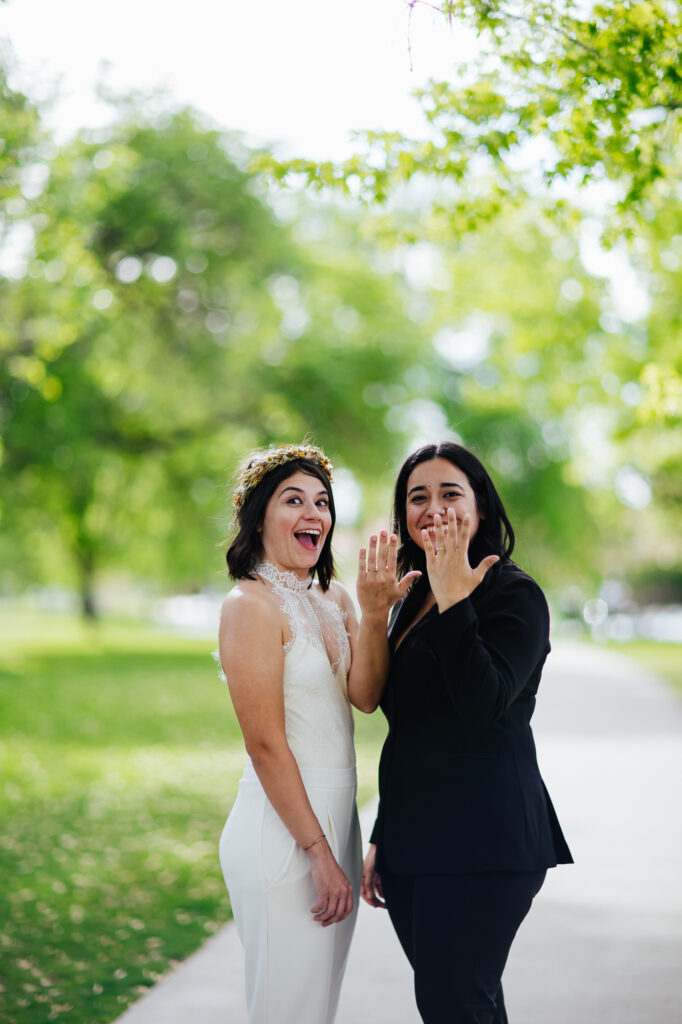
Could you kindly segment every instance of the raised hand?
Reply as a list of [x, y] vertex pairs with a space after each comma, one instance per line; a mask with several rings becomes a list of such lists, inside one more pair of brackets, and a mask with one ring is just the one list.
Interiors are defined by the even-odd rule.
[[471, 519], [469, 513], [465, 514], [459, 528], [454, 509], [447, 508], [447, 526], [440, 515], [436, 514], [434, 520], [435, 543], [431, 539], [427, 529], [421, 530], [425, 553], [430, 587], [441, 612], [470, 595], [482, 581], [488, 571], [500, 558], [496, 555], [488, 555], [473, 569], [469, 562], [468, 553], [470, 538]]
[[418, 570], [408, 572], [399, 582], [396, 577], [398, 541], [397, 536], [384, 530], [378, 535], [371, 535], [368, 549], [362, 548], [359, 555], [359, 563], [356, 590], [363, 616], [365, 620], [380, 619], [385, 623], [388, 612], [393, 605], [403, 597], [413, 580], [422, 575]]

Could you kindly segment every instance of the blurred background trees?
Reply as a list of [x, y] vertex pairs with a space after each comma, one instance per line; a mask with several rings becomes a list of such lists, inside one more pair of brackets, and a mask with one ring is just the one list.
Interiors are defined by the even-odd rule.
[[152, 106], [139, 96], [116, 100], [111, 125], [57, 145], [41, 126], [40, 112], [0, 78], [1, 161], [0, 398], [3, 488], [0, 587], [18, 594], [30, 583], [58, 582], [78, 589], [85, 614], [94, 614], [96, 579], [122, 577], [159, 590], [198, 590], [217, 583], [221, 557], [216, 547], [230, 519], [225, 485], [236, 461], [249, 446], [313, 436], [363, 489], [356, 524], [387, 515], [394, 468], [406, 450], [422, 440], [456, 435], [489, 463], [519, 531], [518, 558], [552, 588], [575, 582], [593, 593], [605, 576], [678, 593], [682, 562], [679, 521], [682, 452], [679, 295], [682, 272], [682, 212], [679, 193], [680, 13], [661, 3], [595, 5], [588, 16], [557, 5], [523, 1], [512, 8], [484, 3], [446, 3], [450, 24], [476, 28], [482, 49], [450, 82], [435, 82], [422, 93], [426, 137], [415, 141], [391, 132], [367, 134], [365, 149], [339, 167], [250, 153], [239, 139], [209, 126], [197, 112]]
[[[679, 313], [682, 266], [680, 147], [682, 16], [678, 7], [659, 0], [578, 5], [521, 0], [513, 4], [450, 0], [442, 4], [443, 31], [472, 31], [478, 44], [447, 81], [433, 81], [420, 94], [425, 136], [414, 139], [393, 131], [361, 132], [357, 154], [338, 165], [261, 156], [256, 163], [275, 181], [348, 194], [372, 207], [381, 237], [407, 249], [426, 248], [436, 269], [431, 329], [437, 355], [445, 350], [458, 380], [440, 380], [458, 399], [456, 411], [448, 394], [442, 403], [449, 420], [469, 443], [479, 443], [519, 505], [525, 527], [533, 523], [532, 547], [557, 580], [569, 552], [574, 574], [591, 566], [598, 576], [658, 579], [661, 592], [680, 594], [682, 471], [682, 342]], [[541, 487], [542, 462], [553, 466], [557, 486]], [[461, 410], [481, 411], [483, 422]]]
[[166, 586], [199, 589], [212, 579], [220, 562], [214, 545], [226, 527], [223, 486], [236, 461], [250, 446], [307, 435], [332, 438], [331, 450], [357, 462], [367, 476], [383, 469], [398, 440], [387, 449], [381, 411], [362, 400], [361, 388], [390, 382], [418, 358], [419, 333], [403, 312], [395, 274], [374, 271], [350, 221], [303, 245], [259, 196], [252, 177], [238, 166], [243, 157], [237, 141], [205, 127], [196, 114], [182, 110], [150, 122], [142, 109], [127, 104], [107, 132], [87, 134], [62, 147], [44, 143], [23, 169], [23, 198], [15, 201], [26, 234], [13, 240], [15, 263], [6, 282], [2, 382], [5, 475], [11, 486], [4, 497], [4, 586], [12, 589], [31, 579], [77, 579], [85, 613], [94, 614], [93, 581], [97, 570], [116, 568]]
[[[31, 97], [17, 91], [10, 59], [0, 54], [0, 609], [3, 625], [2, 786], [3, 943], [9, 947], [0, 1009], [29, 1021], [113, 1019], [229, 914], [214, 847], [243, 763], [239, 729], [208, 653], [220, 592], [228, 586], [219, 546], [231, 517], [229, 481], [237, 461], [251, 446], [310, 437], [325, 446], [335, 464], [340, 564], [349, 585], [361, 537], [388, 519], [394, 472], [406, 452], [422, 441], [458, 437], [490, 466], [517, 532], [516, 558], [543, 582], [552, 603], [603, 636], [678, 636], [682, 595], [682, 388], [681, 384], [682, 196], [680, 177], [680, 10], [663, 2], [573, 3], [446, 1], [442, 29], [476, 38], [468, 63], [423, 91], [424, 137], [374, 131], [345, 164], [279, 161], [158, 95], [113, 97], [109, 127], [57, 140]], [[362, 797], [372, 792], [382, 722], [362, 715], [355, 729]], [[173, 635], [149, 622], [162, 595], [213, 590], [214, 594], [171, 603], [183, 628], [202, 609], [201, 639]], [[636, 643], [627, 652], [680, 684], [679, 645]], [[633, 609], [620, 634], [617, 613], [630, 592], [640, 602], [677, 602], [671, 609]], [[71, 616], [35, 613], [77, 603], [85, 616], [108, 618], [93, 630]]]

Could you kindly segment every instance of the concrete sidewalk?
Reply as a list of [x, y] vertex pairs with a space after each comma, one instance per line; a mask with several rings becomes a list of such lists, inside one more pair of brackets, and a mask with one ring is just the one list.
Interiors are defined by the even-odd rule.
[[[513, 947], [504, 980], [509, 1021], [530, 1024], [676, 1024], [682, 1017], [682, 703], [664, 686], [626, 658], [597, 648], [557, 642], [543, 678], [534, 724], [540, 766], [577, 864], [552, 871]], [[122, 1016], [120, 1024], [247, 1024], [242, 976], [243, 956], [235, 928], [229, 924]], [[336, 1024], [420, 1024], [413, 997], [411, 973], [384, 912], [361, 906]], [[373, 818], [372, 808], [362, 814], [363, 835], [367, 837]]]

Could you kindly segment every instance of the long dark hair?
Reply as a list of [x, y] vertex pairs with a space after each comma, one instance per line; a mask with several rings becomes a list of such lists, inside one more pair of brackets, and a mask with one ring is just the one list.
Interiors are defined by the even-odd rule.
[[415, 467], [421, 463], [437, 458], [446, 459], [465, 474], [474, 492], [477, 511], [481, 519], [475, 536], [470, 545], [469, 558], [472, 565], [476, 566], [486, 555], [497, 554], [502, 562], [510, 560], [515, 544], [514, 532], [499, 495], [486, 469], [477, 457], [466, 448], [453, 442], [424, 445], [408, 456], [400, 469], [395, 486], [393, 513], [393, 528], [399, 539], [398, 562], [399, 577], [412, 570], [419, 570], [423, 573], [419, 581], [419, 590], [428, 585], [425, 552], [409, 537], [406, 512], [408, 478]]
[[226, 560], [230, 577], [236, 580], [253, 577], [253, 569], [263, 554], [260, 529], [263, 522], [268, 501], [280, 483], [297, 472], [302, 472], [320, 479], [327, 492], [332, 525], [328, 533], [316, 564], [311, 572], [312, 577], [317, 576], [323, 591], [327, 590], [335, 574], [331, 544], [336, 517], [333, 495], [328, 475], [319, 463], [307, 458], [296, 458], [266, 473], [262, 480], [248, 494], [237, 515], [237, 533], [226, 553]]

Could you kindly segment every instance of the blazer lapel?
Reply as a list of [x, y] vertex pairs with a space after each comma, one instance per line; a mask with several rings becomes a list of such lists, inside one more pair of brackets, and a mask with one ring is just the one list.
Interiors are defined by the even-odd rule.
[[410, 623], [419, 609], [413, 603], [408, 600], [409, 594], [394, 608], [389, 625], [388, 635], [391, 654], [395, 654], [395, 646], [403, 632], [409, 627], [408, 632], [400, 646], [407, 640], [407, 636], [422, 629], [437, 613], [437, 605], [434, 605], [415, 622], [410, 627]]
[[400, 633], [398, 626], [399, 621], [405, 609], [406, 598], [404, 596], [393, 608], [391, 614], [388, 627], [388, 635], [389, 647], [392, 653]]

